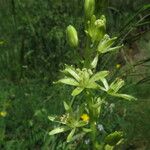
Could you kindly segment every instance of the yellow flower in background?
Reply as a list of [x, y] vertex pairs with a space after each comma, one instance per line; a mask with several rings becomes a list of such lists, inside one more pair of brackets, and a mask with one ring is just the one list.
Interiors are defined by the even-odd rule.
[[116, 64], [116, 68], [119, 69], [121, 66], [121, 64]]
[[2, 111], [1, 113], [0, 111], [0, 116], [4, 117], [8, 114], [7, 113], [6, 111]]
[[81, 117], [82, 120], [86, 122], [89, 122], [89, 118], [90, 119], [88, 115], [87, 114], [83, 114]]

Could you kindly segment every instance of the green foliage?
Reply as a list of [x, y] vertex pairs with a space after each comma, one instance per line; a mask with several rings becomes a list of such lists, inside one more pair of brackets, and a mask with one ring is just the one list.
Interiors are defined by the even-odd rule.
[[[67, 0], [57, 0], [53, 1], [49, 0], [15, 0], [1, 0], [0, 3], [0, 88], [0, 149], [5, 150], [24, 150], [28, 149], [57, 150], [61, 150], [88, 149], [90, 144], [88, 135], [92, 133], [88, 122], [90, 118], [87, 106], [80, 104], [86, 101], [86, 96], [87, 91], [94, 92], [92, 96], [102, 96], [91, 99], [90, 108], [98, 119], [99, 123], [97, 126], [99, 135], [98, 136], [99, 142], [104, 140], [106, 136], [115, 131], [123, 131], [125, 140], [115, 147], [119, 149], [150, 149], [150, 134], [149, 129], [150, 125], [149, 116], [149, 83], [150, 79], [149, 70], [149, 42], [149, 28], [149, 0], [140, 0], [136, 1], [130, 0], [96, 0], [96, 6], [93, 0], [87, 0], [83, 7], [83, 1]], [[66, 42], [65, 30], [68, 24], [74, 25], [78, 34], [78, 48], [70, 48]], [[66, 121], [69, 112], [72, 112], [68, 120], [71, 126], [67, 132], [59, 135], [50, 136], [49, 131], [58, 126], [58, 123]], [[78, 75], [82, 74], [80, 78], [87, 84], [88, 79], [93, 78], [92, 84], [98, 84], [102, 90], [96, 90], [90, 87], [84, 86], [84, 90], [79, 94], [80, 90], [77, 85], [85, 83], [76, 81], [75, 75], [72, 70]], [[64, 64], [69, 64], [64, 71], [64, 82], [74, 84], [74, 87], [70, 86], [63, 86], [51, 85], [51, 81], [59, 79], [62, 77], [57, 70], [64, 68]], [[138, 98], [138, 101], [131, 102], [127, 100], [133, 98], [126, 95], [116, 95], [117, 94], [128, 93]], [[74, 124], [84, 120], [84, 126], [73, 129]], [[71, 98], [70, 94], [75, 88], [77, 88], [75, 92], [76, 98]], [[102, 73], [108, 73], [101, 70], [109, 70], [109, 74], [102, 79]], [[93, 16], [87, 23], [82, 17], [83, 12], [88, 19]], [[113, 150], [113, 146], [106, 144], [105, 149]], [[123, 88], [119, 89], [123, 83], [121, 78], [127, 80]], [[124, 42], [124, 47], [116, 54], [115, 50], [120, 48]], [[49, 114], [55, 123], [52, 124], [47, 117]], [[104, 39], [105, 30], [109, 33], [110, 37], [106, 34]], [[122, 102], [120, 97], [128, 99]], [[113, 82], [113, 80], [117, 75], [119, 78]], [[98, 143], [95, 143], [96, 148], [100, 147]], [[86, 30], [85, 32], [81, 24], [85, 26]], [[102, 143], [100, 148], [104, 148], [104, 143]], [[91, 48], [85, 50], [86, 45]], [[100, 97], [104, 97], [108, 101], [105, 101]], [[77, 110], [71, 105], [79, 107]], [[100, 43], [97, 39], [103, 39]], [[96, 47], [90, 47], [94, 43]], [[86, 9], [86, 14], [82, 11]], [[85, 35], [87, 35], [88, 40], [86, 40]], [[112, 35], [116, 37], [111, 39]], [[100, 73], [96, 73], [99, 69]], [[107, 53], [110, 51], [114, 53]], [[71, 63], [73, 66], [69, 67]]]
[[[66, 132], [70, 130], [66, 138], [66, 142], [72, 142], [76, 143], [79, 139], [83, 140], [85, 135], [89, 138], [90, 142], [89, 148], [95, 150], [99, 150], [108, 149], [108, 145], [112, 146], [111, 149], [114, 149], [117, 145], [122, 143], [121, 139], [123, 135], [122, 132], [116, 132], [109, 134], [103, 142], [102, 138], [99, 142], [98, 138], [99, 134], [104, 134], [98, 132], [97, 126], [101, 117], [101, 110], [102, 104], [107, 102], [108, 95], [109, 95], [130, 100], [136, 99], [131, 96], [126, 94], [122, 94], [118, 93], [120, 89], [124, 86], [124, 80], [117, 78], [109, 85], [108, 81], [106, 77], [108, 76], [109, 72], [104, 70], [97, 72], [96, 70], [97, 64], [99, 57], [98, 53], [106, 53], [121, 48], [119, 46], [112, 48], [111, 47], [116, 39], [116, 38], [110, 39], [108, 35], [106, 35], [104, 28], [105, 28], [106, 20], [104, 16], [101, 16], [101, 18], [96, 20], [95, 15], [87, 17], [86, 15], [86, 24], [92, 24], [89, 26], [85, 26], [85, 31], [87, 35], [87, 42], [84, 50], [86, 55], [84, 56], [85, 60], [81, 60], [83, 63], [84, 68], [81, 69], [76, 67], [71, 66], [67, 66], [63, 71], [65, 78], [59, 80], [57, 83], [61, 83], [77, 87], [71, 93], [72, 97], [73, 96], [72, 100], [75, 101], [77, 95], [83, 95], [82, 97], [86, 101], [80, 101], [78, 106], [72, 102], [68, 104], [64, 101], [65, 114], [58, 116], [54, 117], [50, 116], [48, 117], [50, 121], [59, 123], [60, 125], [49, 132], [49, 135], [53, 135]], [[75, 38], [77, 34], [75, 30], [71, 25], [67, 29], [67, 36], [69, 44], [73, 47], [77, 46]], [[91, 63], [91, 58], [96, 54], [97, 53], [94, 59]], [[87, 54], [92, 50], [90, 57]], [[85, 5], [87, 5], [88, 1], [85, 1]], [[103, 109], [104, 113], [108, 110]], [[85, 15], [87, 10], [85, 8]], [[103, 91], [103, 95], [101, 94]], [[86, 114], [82, 113], [86, 112]], [[94, 92], [97, 91], [97, 93]]]
[[119, 132], [115, 131], [115, 132], [110, 134], [105, 138], [105, 142], [109, 145], [113, 146], [117, 144], [122, 138], [123, 137], [123, 133], [121, 132]]

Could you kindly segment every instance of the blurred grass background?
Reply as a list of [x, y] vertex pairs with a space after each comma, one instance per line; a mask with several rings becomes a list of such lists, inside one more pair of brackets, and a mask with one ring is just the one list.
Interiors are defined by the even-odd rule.
[[[82, 47], [84, 47], [84, 33], [82, 25], [84, 22], [83, 1], [67, 0], [44, 0], [1, 0], [0, 3], [0, 111], [7, 111], [6, 117], [0, 117], [0, 149], [13, 150], [39, 149], [46, 150], [50, 149], [53, 150], [68, 149], [64, 142], [64, 137], [52, 137], [48, 136], [48, 131], [53, 127], [46, 117], [50, 114], [59, 114], [63, 112], [62, 103], [63, 100], [68, 100], [70, 89], [57, 85], [53, 85], [51, 81], [55, 81], [60, 77], [59, 70], [63, 68], [64, 64], [78, 64], [79, 59], [75, 55], [82, 53]], [[140, 0], [136, 1], [128, 0], [97, 0], [96, 11], [97, 17], [101, 14], [105, 14], [107, 19], [107, 31], [113, 36], [119, 36], [118, 43], [124, 43], [124, 48], [117, 54], [106, 55], [99, 61], [99, 69], [105, 68], [110, 70], [113, 76], [118, 76], [124, 78], [127, 86], [124, 90], [138, 98], [138, 101], [130, 104], [120, 104], [119, 102], [115, 104], [114, 117], [108, 112], [105, 126], [110, 129], [120, 128], [126, 132], [127, 140], [125, 149], [132, 150], [149, 150], [150, 148], [150, 97], [150, 40], [150, 5], [149, 0]], [[65, 30], [68, 24], [74, 24], [80, 34], [80, 45], [81, 49], [75, 50], [70, 48], [66, 43]], [[118, 70], [115, 64], [120, 64], [121, 66]]]

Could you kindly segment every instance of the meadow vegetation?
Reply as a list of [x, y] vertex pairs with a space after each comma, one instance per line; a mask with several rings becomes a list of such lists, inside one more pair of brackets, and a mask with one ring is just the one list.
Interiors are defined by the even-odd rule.
[[[150, 19], [150, 7], [149, 0], [140, 0], [136, 1], [128, 0], [95, 0], [95, 9], [94, 13], [97, 19], [103, 20], [106, 24], [106, 32], [111, 37], [118, 37], [114, 42], [112, 46], [124, 46], [119, 49], [110, 53], [101, 51], [102, 47], [99, 45], [101, 53], [99, 59], [91, 66], [93, 59], [97, 59], [96, 51], [85, 54], [85, 47], [89, 46], [87, 39], [87, 32], [91, 31], [84, 28], [88, 29], [87, 20], [89, 20], [91, 14], [85, 14], [84, 9], [84, 1], [76, 0], [54, 0], [43, 0], [1, 0], [0, 3], [0, 96], [0, 149], [5, 150], [62, 150], [87, 149], [91, 150], [95, 146], [95, 150], [100, 148], [99, 142], [104, 140], [104, 137], [116, 131], [121, 131], [121, 137], [117, 142], [123, 138], [123, 140], [115, 148], [119, 150], [150, 150], [150, 121], [149, 117], [150, 113], [150, 55]], [[101, 109], [101, 117], [95, 118], [100, 122], [99, 127], [100, 133], [95, 144], [92, 148], [88, 145], [90, 141], [90, 136], [83, 136], [82, 140], [75, 139], [75, 141], [68, 137], [69, 132], [53, 135], [51, 131], [60, 125], [49, 120], [55, 120], [54, 116], [61, 116], [66, 113], [64, 107], [65, 104], [66, 111], [71, 102], [72, 96], [78, 95], [76, 100], [74, 101], [72, 109], [75, 110], [83, 103], [88, 92], [84, 89], [80, 94], [76, 90], [73, 94], [74, 87], [61, 84], [55, 84], [52, 82], [66, 82], [61, 80], [63, 76], [69, 70], [61, 71], [72, 65], [72, 71], [75, 68], [80, 68], [80, 73], [86, 70], [81, 68], [86, 68], [91, 69], [94, 74], [99, 71], [109, 70], [110, 74], [108, 80], [110, 84], [118, 77], [124, 80], [125, 84], [121, 91], [138, 99], [131, 101], [108, 97]], [[67, 29], [74, 33], [77, 32], [79, 41], [72, 44], [66, 36], [66, 29], [68, 25], [72, 25]], [[87, 123], [92, 118], [88, 107], [86, 110], [80, 112], [79, 120]], [[93, 38], [92, 34], [89, 34], [91, 42], [95, 44], [96, 39], [102, 40], [104, 35], [100, 37]], [[91, 96], [96, 98], [100, 95], [97, 90]], [[105, 150], [114, 149], [115, 147], [107, 146]], [[101, 80], [103, 84], [107, 87], [104, 80]], [[84, 132], [91, 133], [88, 129]], [[103, 97], [105, 92], [101, 92]], [[128, 99], [133, 98], [124, 97]]]

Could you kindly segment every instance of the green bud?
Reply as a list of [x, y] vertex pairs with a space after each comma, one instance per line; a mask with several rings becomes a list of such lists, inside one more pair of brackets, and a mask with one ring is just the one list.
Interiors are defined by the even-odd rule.
[[93, 16], [95, 8], [95, 0], [85, 0], [84, 5], [84, 7], [85, 15], [87, 19], [91, 19], [92, 15]]
[[93, 15], [89, 21], [87, 23], [87, 30], [85, 30], [86, 34], [91, 38], [92, 42], [92, 43], [97, 42], [99, 42], [103, 37], [105, 33], [106, 27], [106, 19], [104, 15], [103, 15], [98, 19], [97, 20], [95, 15]]
[[101, 18], [96, 20], [95, 23], [95, 27], [96, 25], [99, 29], [101, 27], [106, 28], [106, 19], [104, 15], [102, 15]]
[[66, 30], [66, 34], [68, 42], [71, 47], [77, 47], [78, 45], [78, 37], [76, 29], [71, 25], [69, 25]]

